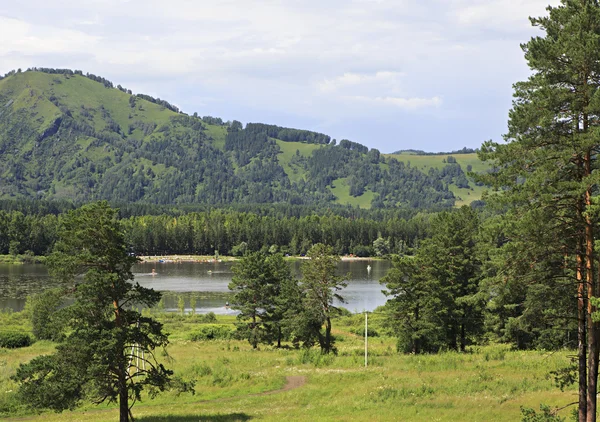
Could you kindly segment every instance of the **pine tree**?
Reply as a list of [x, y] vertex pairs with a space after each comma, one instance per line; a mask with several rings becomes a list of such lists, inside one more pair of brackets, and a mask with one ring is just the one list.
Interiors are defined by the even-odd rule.
[[[304, 321], [304, 326], [309, 328], [307, 334], [315, 336], [319, 343], [322, 353], [326, 354], [334, 350], [334, 339], [331, 333], [332, 329], [332, 318], [336, 313], [337, 309], [333, 304], [335, 298], [343, 303], [343, 299], [337, 292], [347, 285], [346, 280], [348, 276], [340, 276], [336, 274], [339, 257], [333, 254], [333, 248], [319, 243], [310, 248], [307, 254], [309, 259], [302, 263], [301, 271], [303, 276], [300, 284]], [[324, 324], [325, 331], [321, 330]]]
[[168, 336], [162, 332], [162, 324], [131, 309], [133, 305], [151, 307], [160, 301], [161, 294], [133, 283], [131, 268], [138, 259], [129, 255], [117, 218], [117, 211], [110, 208], [105, 201], [84, 206], [66, 215], [62, 222], [60, 238], [47, 262], [51, 273], [57, 277], [74, 284], [75, 303], [64, 310], [71, 331], [63, 342], [58, 345], [56, 354], [37, 357], [30, 362], [20, 366], [14, 378], [20, 382], [19, 394], [29, 405], [39, 408], [51, 408], [57, 411], [73, 408], [83, 400], [90, 400], [96, 403], [119, 402], [121, 422], [129, 422], [133, 404], [141, 398], [141, 392], [146, 385], [161, 390], [167, 386], [172, 373], [154, 358], [154, 348], [167, 346]]
[[285, 285], [292, 282], [291, 270], [280, 254], [270, 255], [259, 252], [247, 254], [234, 265], [232, 269], [234, 274], [228, 288], [235, 294], [232, 300], [232, 308], [240, 311], [237, 317], [239, 321], [238, 329], [255, 349], [260, 342], [269, 344], [275, 341], [280, 347], [282, 338], [282, 322], [285, 310], [283, 306], [286, 302], [281, 296]]
[[485, 179], [504, 191], [500, 198], [493, 196], [492, 200], [502, 201], [510, 207], [521, 208], [523, 215], [538, 209], [549, 220], [545, 227], [554, 227], [555, 242], [546, 253], [539, 244], [531, 247], [538, 253], [531, 265], [547, 265], [550, 255], [555, 262], [558, 244], [573, 275], [573, 296], [577, 298], [579, 326], [578, 351], [579, 381], [579, 421], [595, 421], [598, 371], [598, 326], [591, 318], [596, 309], [589, 300], [600, 291], [594, 272], [595, 253], [594, 246], [594, 230], [596, 223], [592, 198], [597, 186], [598, 129], [600, 125], [600, 95], [598, 88], [600, 81], [600, 6], [596, 0], [562, 0], [560, 6], [547, 8], [548, 16], [531, 19], [532, 24], [544, 31], [544, 35], [533, 38], [522, 46], [532, 74], [527, 81], [516, 83], [512, 110], [509, 114], [509, 130], [505, 137], [506, 144], [487, 142], [482, 149], [481, 158], [492, 160], [498, 172]]
[[483, 326], [483, 301], [478, 292], [480, 268], [480, 263], [476, 253], [476, 239], [479, 223], [474, 211], [465, 206], [454, 212], [439, 213], [432, 221], [432, 237], [423, 241], [414, 257], [394, 257], [392, 269], [379, 281], [389, 289], [385, 292], [392, 297], [388, 302], [391, 313], [391, 323], [398, 335], [398, 350], [415, 353], [436, 351], [442, 348], [465, 351], [469, 339], [480, 333]]

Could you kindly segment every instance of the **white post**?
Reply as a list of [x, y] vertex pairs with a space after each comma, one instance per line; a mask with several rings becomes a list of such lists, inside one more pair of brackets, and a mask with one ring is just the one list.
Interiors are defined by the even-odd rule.
[[368, 363], [368, 314], [365, 310], [365, 367], [367, 367]]

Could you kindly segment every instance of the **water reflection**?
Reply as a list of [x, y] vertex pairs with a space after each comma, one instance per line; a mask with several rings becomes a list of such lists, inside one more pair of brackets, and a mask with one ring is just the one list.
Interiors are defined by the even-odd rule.
[[[144, 286], [165, 292], [163, 302], [165, 310], [177, 312], [179, 296], [184, 298], [186, 313], [191, 310], [190, 299], [194, 298], [196, 302], [196, 313], [205, 313], [227, 314], [235, 312], [224, 306], [230, 298], [228, 286], [233, 274], [231, 270], [233, 263], [217, 262], [213, 263], [142, 263], [134, 267], [135, 280]], [[382, 287], [379, 283], [379, 279], [384, 276], [392, 264], [388, 261], [342, 261], [338, 268], [339, 274], [350, 273], [348, 286], [339, 293], [348, 301], [342, 305], [353, 312], [370, 311], [385, 303], [386, 297], [381, 293]], [[0, 309], [7, 308], [17, 311], [23, 310], [27, 294], [37, 293], [57, 285], [48, 275], [46, 268], [41, 265], [0, 265]], [[295, 273], [299, 277], [301, 261], [292, 261], [291, 265]]]

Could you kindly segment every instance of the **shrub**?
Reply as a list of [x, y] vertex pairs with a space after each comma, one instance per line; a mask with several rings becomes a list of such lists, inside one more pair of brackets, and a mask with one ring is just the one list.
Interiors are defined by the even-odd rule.
[[538, 413], [534, 410], [530, 408], [525, 408], [521, 405], [521, 410], [522, 422], [562, 422], [566, 421], [555, 413], [555, 412], [551, 410], [549, 406], [542, 404], [540, 406], [541, 413]]
[[17, 348], [26, 347], [31, 344], [31, 338], [28, 334], [16, 332], [0, 332], [0, 348]]
[[328, 366], [333, 363], [334, 356], [330, 354], [324, 354], [319, 350], [306, 348], [302, 350], [302, 351], [298, 357], [298, 364], [311, 364], [317, 367], [321, 367]]
[[336, 317], [350, 317], [354, 315], [351, 311], [346, 308], [342, 307], [337, 307], [335, 311], [336, 315], [333, 316]]
[[[349, 331], [354, 334], [359, 336], [364, 337], [365, 333], [365, 329], [363, 325], [362, 327], [352, 328]], [[377, 330], [371, 327], [368, 327], [368, 337], [379, 337], [379, 334]]]
[[203, 323], [214, 323], [218, 321], [214, 312], [210, 312], [202, 316], [201, 319], [202, 324]]
[[204, 341], [208, 340], [229, 339], [233, 338], [235, 330], [233, 327], [226, 326], [220, 325], [206, 325], [199, 328], [199, 330], [189, 335], [189, 339], [192, 341]]
[[33, 333], [36, 338], [40, 340], [47, 340], [60, 341], [64, 335], [64, 323], [61, 319], [59, 310], [63, 303], [62, 293], [60, 289], [49, 289], [42, 293], [36, 295], [28, 296], [26, 304], [26, 310], [31, 320]]

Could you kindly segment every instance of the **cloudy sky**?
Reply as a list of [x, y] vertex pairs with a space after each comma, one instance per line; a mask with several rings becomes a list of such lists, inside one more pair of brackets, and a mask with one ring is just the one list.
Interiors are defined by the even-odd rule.
[[500, 140], [505, 130], [513, 83], [529, 76], [519, 45], [540, 31], [530, 26], [528, 16], [542, 16], [548, 3], [556, 5], [558, 0], [169, 0], [21, 0], [0, 2], [0, 73], [33, 66], [73, 68], [100, 75], [131, 90], [163, 98], [189, 112], [249, 122], [262, 122], [323, 132], [339, 140], [346, 138], [386, 152], [409, 148], [437, 151], [479, 146], [486, 139]]

